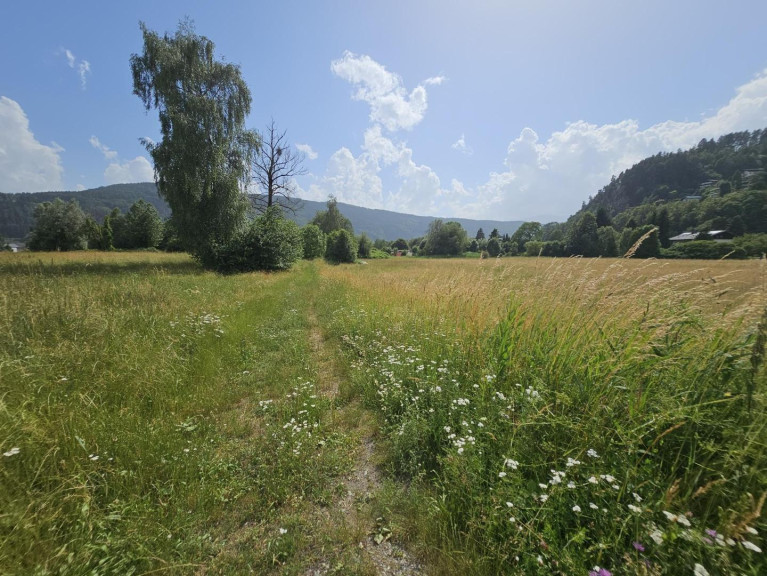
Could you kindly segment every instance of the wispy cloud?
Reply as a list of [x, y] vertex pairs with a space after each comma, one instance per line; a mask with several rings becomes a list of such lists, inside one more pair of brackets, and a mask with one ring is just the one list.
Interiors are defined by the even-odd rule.
[[94, 135], [92, 135], [89, 140], [89, 143], [95, 148], [101, 152], [107, 160], [113, 160], [117, 158], [117, 152], [111, 149], [107, 146], [101, 143], [99, 139]]
[[426, 79], [424, 82], [427, 85], [440, 85], [448, 79], [444, 76], [439, 76], [431, 77]]
[[79, 61], [73, 52], [66, 48], [60, 48], [56, 53], [64, 56], [69, 67], [76, 70], [80, 79], [82, 89], [85, 90], [87, 86], [87, 78], [90, 73], [91, 75], [91, 65], [89, 61], [81, 59]]
[[465, 136], [462, 134], [460, 138], [456, 142], [452, 144], [451, 148], [460, 152], [470, 157], [473, 153], [473, 149], [469, 146], [467, 144], [465, 140]]
[[91, 69], [90, 64], [87, 60], [82, 60], [78, 66], [78, 71], [80, 78], [81, 82], [81, 86], [84, 90], [86, 87], [87, 80], [86, 76], [91, 73]]

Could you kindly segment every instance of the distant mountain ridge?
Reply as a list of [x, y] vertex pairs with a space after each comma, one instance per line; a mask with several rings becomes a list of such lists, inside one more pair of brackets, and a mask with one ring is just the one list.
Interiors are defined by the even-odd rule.
[[[100, 223], [112, 209], [119, 208], [124, 214], [133, 203], [141, 199], [154, 205], [163, 218], [171, 216], [167, 203], [158, 195], [155, 183], [147, 182], [132, 184], [119, 184], [80, 191], [47, 192], [10, 194], [0, 193], [0, 234], [8, 238], [24, 238], [34, 224], [34, 208], [36, 204], [60, 198], [64, 201], [77, 200], [83, 210]], [[409, 239], [425, 235], [431, 222], [439, 217], [413, 215], [384, 210], [365, 208], [340, 202], [338, 206], [341, 212], [351, 220], [356, 234], [365, 233], [372, 239], [394, 240], [398, 238]], [[441, 218], [447, 221], [457, 221], [466, 229], [470, 237], [474, 237], [481, 227], [487, 236], [496, 227], [501, 234], [513, 234], [523, 221], [477, 220], [462, 218]], [[309, 222], [318, 211], [326, 209], [326, 202], [302, 200], [295, 213], [287, 216], [302, 226]]]

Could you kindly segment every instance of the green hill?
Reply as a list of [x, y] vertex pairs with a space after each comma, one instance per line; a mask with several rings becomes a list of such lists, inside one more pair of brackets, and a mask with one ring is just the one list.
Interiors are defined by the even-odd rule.
[[767, 233], [767, 129], [726, 134], [715, 140], [702, 139], [698, 145], [690, 150], [658, 154], [643, 160], [616, 177], [585, 204], [569, 221], [573, 221], [584, 211], [596, 212], [600, 210], [608, 215], [619, 230], [628, 225], [656, 224], [661, 210], [668, 214], [669, 229], [672, 236], [688, 230], [730, 230], [737, 236], [749, 233]]
[[[36, 204], [60, 198], [65, 201], [76, 199], [86, 213], [92, 215], [99, 223], [114, 207], [126, 212], [135, 201], [142, 199], [153, 204], [164, 218], [170, 217], [170, 209], [163, 199], [159, 197], [154, 182], [153, 183], [121, 184], [80, 191], [51, 192], [8, 194], [0, 193], [0, 234], [8, 238], [24, 238], [34, 224], [33, 212]], [[436, 217], [410, 215], [390, 211], [365, 208], [338, 202], [341, 212], [351, 220], [357, 234], [364, 232], [373, 239], [394, 240], [398, 238], [409, 239], [425, 235], [429, 225]], [[472, 238], [480, 227], [488, 234], [494, 227], [502, 234], [511, 234], [521, 225], [521, 221], [475, 220], [460, 218], [445, 219], [461, 223]], [[301, 201], [294, 215], [288, 215], [301, 226], [310, 221], [317, 211], [326, 209], [325, 202]]]

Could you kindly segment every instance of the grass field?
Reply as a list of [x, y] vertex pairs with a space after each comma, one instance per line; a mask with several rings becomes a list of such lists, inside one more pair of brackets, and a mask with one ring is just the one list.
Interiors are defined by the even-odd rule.
[[763, 261], [727, 262], [513, 259], [495, 261], [391, 259], [350, 267], [305, 262], [289, 273], [220, 276], [204, 272], [185, 255], [146, 253], [0, 254], [0, 552], [0, 574], [374, 574], [379, 573], [536, 574], [692, 574], [697, 564], [711, 574], [765, 574], [762, 509], [767, 492], [764, 346], [767, 329], [767, 273]]

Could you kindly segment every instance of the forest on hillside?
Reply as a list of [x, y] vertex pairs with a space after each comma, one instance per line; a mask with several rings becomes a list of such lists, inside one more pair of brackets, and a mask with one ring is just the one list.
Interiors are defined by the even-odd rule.
[[643, 160], [631, 168], [621, 173], [589, 200], [572, 220], [585, 211], [595, 212], [602, 207], [611, 218], [618, 230], [630, 224], [639, 225], [653, 223], [661, 207], [667, 209], [671, 236], [689, 230], [729, 230], [736, 236], [748, 233], [767, 233], [767, 129], [726, 134], [715, 140], [703, 139], [691, 150], [657, 154]]

